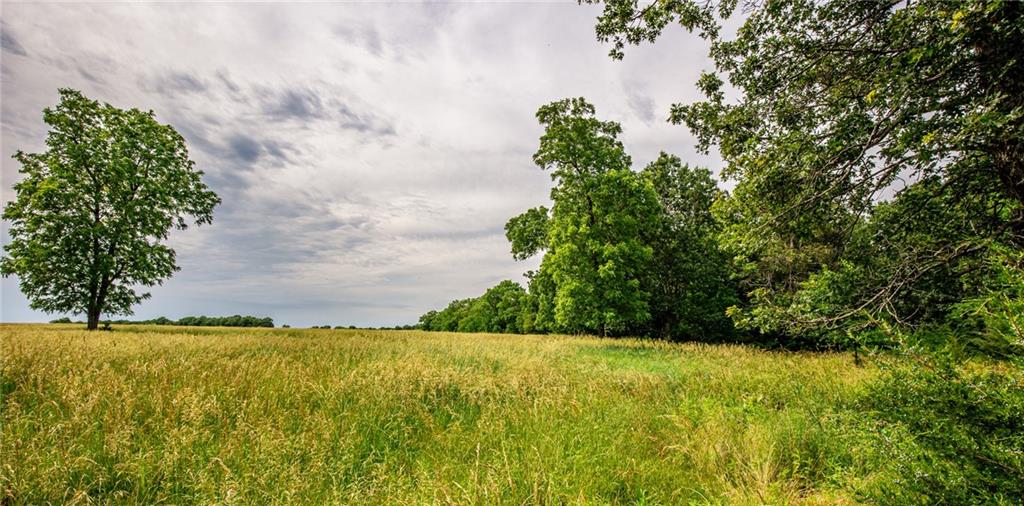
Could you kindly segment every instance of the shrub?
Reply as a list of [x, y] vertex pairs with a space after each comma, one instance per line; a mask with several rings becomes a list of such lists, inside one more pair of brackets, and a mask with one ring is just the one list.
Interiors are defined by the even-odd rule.
[[869, 387], [862, 406], [870, 421], [868, 429], [873, 441], [871, 449], [882, 469], [879, 478], [864, 491], [869, 498], [883, 504], [1017, 504], [1024, 495], [1024, 370], [1019, 363], [973, 361], [969, 363], [957, 362], [950, 353], [933, 353], [917, 356], [906, 362], [891, 365], [884, 378]]
[[993, 247], [984, 260], [980, 278], [982, 287], [978, 295], [966, 299], [953, 307], [952, 318], [961, 332], [968, 336], [970, 346], [989, 354], [1001, 356], [1020, 354], [1024, 351], [1024, 251], [1003, 247]]

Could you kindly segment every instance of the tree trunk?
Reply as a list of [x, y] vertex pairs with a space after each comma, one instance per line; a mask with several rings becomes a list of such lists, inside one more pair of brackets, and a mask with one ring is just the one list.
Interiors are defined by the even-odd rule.
[[89, 307], [87, 314], [87, 330], [97, 330], [101, 314], [100, 310], [101, 306], [98, 304], [94, 304]]
[[98, 326], [110, 287], [113, 281], [111, 276], [104, 274], [100, 280], [98, 290], [89, 307], [88, 315], [87, 330], [96, 330]]

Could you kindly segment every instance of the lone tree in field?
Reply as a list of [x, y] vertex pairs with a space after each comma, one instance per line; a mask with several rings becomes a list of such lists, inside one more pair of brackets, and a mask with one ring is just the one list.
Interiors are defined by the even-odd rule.
[[4, 207], [3, 218], [11, 222], [11, 240], [0, 263], [2, 276], [18, 275], [22, 289], [34, 309], [50, 312], [86, 313], [89, 330], [97, 328], [101, 314], [132, 314], [131, 306], [149, 297], [149, 293], [137, 293], [134, 287], [157, 285], [177, 270], [174, 250], [163, 244], [172, 228], [186, 229], [189, 216], [198, 224], [212, 223], [212, 210], [221, 200], [201, 180], [202, 173], [189, 158], [184, 139], [171, 126], [158, 123], [152, 111], [124, 110], [94, 101], [74, 90], [61, 88], [59, 105], [44, 109], [44, 121], [51, 127], [46, 140], [47, 150], [41, 153], [16, 152], [24, 178], [14, 186], [18, 198]]

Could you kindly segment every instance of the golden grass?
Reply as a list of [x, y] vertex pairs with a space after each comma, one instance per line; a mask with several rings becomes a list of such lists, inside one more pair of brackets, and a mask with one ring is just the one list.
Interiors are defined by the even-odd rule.
[[111, 332], [87, 332], [74, 325], [2, 325], [2, 407], [0, 489], [6, 503], [166, 503], [589, 504], [784, 503], [829, 504], [850, 502], [834, 475], [848, 459], [836, 415], [876, 371], [855, 367], [847, 355], [768, 352], [740, 346], [718, 346], [572, 337], [428, 333], [405, 331], [246, 329], [122, 326]]

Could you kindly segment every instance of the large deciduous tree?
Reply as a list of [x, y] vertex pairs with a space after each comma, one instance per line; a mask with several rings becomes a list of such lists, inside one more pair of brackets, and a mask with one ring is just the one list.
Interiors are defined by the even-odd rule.
[[631, 161], [618, 138], [622, 128], [618, 123], [597, 119], [593, 106], [580, 97], [557, 101], [540, 108], [536, 116], [545, 129], [533, 161], [541, 168], [549, 171], [556, 184], [550, 194], [554, 204], [549, 216], [546, 208], [536, 208], [510, 220], [505, 229], [517, 260], [547, 250], [539, 272], [531, 283], [531, 296], [535, 298], [534, 327], [573, 332], [617, 333], [632, 329], [649, 320], [649, 293], [642, 284], [642, 278], [650, 268], [652, 249], [648, 244], [657, 221], [657, 200], [651, 187], [630, 170]]
[[172, 228], [185, 229], [190, 218], [197, 224], [212, 223], [212, 210], [221, 200], [201, 181], [202, 172], [195, 169], [182, 137], [171, 126], [158, 123], [153, 113], [132, 109], [125, 110], [87, 98], [76, 90], [60, 89], [60, 103], [44, 110], [44, 121], [50, 128], [46, 141], [47, 149], [39, 153], [17, 152], [13, 157], [20, 162], [23, 179], [13, 186], [18, 197], [4, 208], [3, 219], [11, 221], [10, 240], [0, 265], [3, 276], [16, 275], [33, 309], [49, 312], [86, 313], [89, 329], [96, 329], [102, 314], [131, 314], [133, 305], [150, 296], [135, 289], [160, 283], [178, 269], [174, 250], [163, 244]]
[[[671, 121], [686, 124], [696, 135], [703, 150], [716, 146], [727, 165], [722, 174], [739, 181], [731, 197], [716, 209], [723, 222], [722, 242], [734, 252], [755, 311], [735, 313], [741, 321], [765, 328], [782, 321], [805, 323], [800, 331], [872, 313], [901, 323], [920, 316], [917, 304], [902, 304], [908, 295], [933, 291], [937, 273], [960, 270], [994, 243], [1024, 248], [1024, 2], [942, 0], [863, 2], [796, 0], [772, 0], [761, 2], [669, 0], [642, 5], [635, 0], [607, 0], [597, 24], [598, 39], [613, 42], [612, 57], [622, 58], [625, 45], [654, 41], [666, 27], [675, 23], [708, 39], [717, 71], [703, 74], [697, 83], [707, 100], [672, 106]], [[720, 20], [742, 10], [746, 18], [734, 38], [721, 33]], [[825, 300], [832, 306], [826, 315], [795, 317]], [[813, 304], [801, 291], [816, 292]], [[872, 255], [870, 269], [859, 260]], [[844, 286], [823, 283], [844, 278]], [[883, 201], [893, 201], [891, 206], [875, 209]]]
[[658, 203], [651, 186], [628, 169], [615, 169], [592, 177], [582, 194], [569, 199], [569, 192], [562, 190], [554, 205], [550, 235], [550, 248], [542, 266], [549, 268], [556, 289], [554, 315], [559, 328], [574, 332], [597, 332], [603, 335], [637, 331], [651, 319], [651, 293], [643, 278], [654, 268], [652, 242], [659, 223]]

